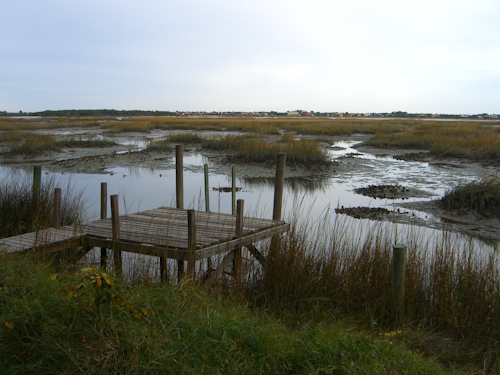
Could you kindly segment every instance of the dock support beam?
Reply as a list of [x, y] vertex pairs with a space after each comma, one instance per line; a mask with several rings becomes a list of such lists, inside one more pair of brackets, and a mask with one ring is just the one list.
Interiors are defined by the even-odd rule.
[[[182, 209], [184, 208], [183, 187], [183, 145], [176, 145], [175, 149], [176, 151], [176, 202], [177, 208]], [[178, 279], [180, 280], [184, 274], [184, 260], [178, 260]]]
[[122, 274], [122, 257], [121, 250], [117, 249], [116, 244], [119, 238], [120, 232], [119, 218], [118, 199], [118, 195], [110, 195], [111, 205], [112, 227], [113, 246], [114, 264], [115, 272], [118, 276]]
[[407, 248], [403, 245], [395, 245], [393, 248], [393, 266], [391, 300], [391, 320], [397, 325], [402, 319], [404, 310], [405, 280], [405, 270], [407, 254]]
[[[101, 205], [100, 218], [102, 220], [107, 219], [107, 183], [103, 182], [102, 184], [101, 182], [101, 194], [100, 201]], [[100, 266], [104, 269], [106, 269], [107, 252], [107, 248], [101, 248], [100, 251]]]

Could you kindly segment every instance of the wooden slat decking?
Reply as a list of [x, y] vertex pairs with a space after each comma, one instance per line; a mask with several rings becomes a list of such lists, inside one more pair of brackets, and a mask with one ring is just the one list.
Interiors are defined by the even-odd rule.
[[[119, 216], [120, 234], [114, 245], [121, 250], [178, 259], [188, 260], [188, 237], [187, 210], [173, 208], [161, 207], [157, 209]], [[284, 222], [250, 217], [244, 217], [243, 224], [243, 236], [237, 240], [235, 234], [236, 216], [218, 213], [195, 211], [196, 237], [196, 259], [200, 259], [235, 249], [239, 246], [244, 246], [279, 234], [289, 230], [289, 225]], [[30, 249], [49, 248], [59, 249], [75, 245], [75, 241], [82, 245], [113, 248], [112, 227], [111, 218], [84, 223], [78, 226], [78, 230], [72, 227], [57, 229], [53, 228], [0, 240], [0, 248], [9, 253], [26, 251]]]

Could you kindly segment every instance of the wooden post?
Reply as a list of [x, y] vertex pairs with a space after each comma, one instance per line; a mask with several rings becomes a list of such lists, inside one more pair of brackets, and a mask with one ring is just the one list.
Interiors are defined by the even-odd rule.
[[277, 164], [276, 169], [275, 188], [274, 200], [273, 215], [273, 220], [281, 220], [282, 210], [282, 198], [283, 194], [284, 180], [286, 160], [286, 153], [279, 153], [277, 156]]
[[188, 232], [188, 252], [189, 256], [188, 267], [188, 272], [189, 276], [195, 279], [196, 250], [196, 232], [195, 215], [195, 211], [192, 209], [187, 210]]
[[177, 208], [184, 209], [183, 190], [183, 145], [176, 145], [176, 198]]
[[[204, 171], [205, 191], [205, 211], [208, 212], [210, 211], [209, 194], [209, 183], [208, 168], [208, 164], [204, 164]], [[207, 257], [207, 274], [210, 275], [212, 266], [211, 257]]]
[[121, 251], [117, 247], [116, 242], [118, 241], [120, 233], [119, 217], [118, 200], [118, 195], [110, 195], [111, 204], [112, 228], [113, 245], [114, 263], [115, 273], [118, 275], [122, 273], [122, 260]]
[[41, 190], [41, 166], [34, 166], [33, 183], [32, 190], [33, 198], [33, 202], [39, 202], [40, 198]]
[[53, 211], [53, 221], [52, 226], [55, 228], [60, 228], [61, 226], [61, 189], [59, 188], [55, 188], [54, 190]]
[[236, 213], [236, 169], [234, 165], [232, 168], [232, 215], [235, 215]]
[[[233, 271], [233, 280], [235, 284], [239, 284], [241, 280], [242, 260], [242, 248], [239, 244], [237, 250], [234, 250]], [[237, 200], [236, 223], [235, 234], [237, 238], [241, 238], [243, 234], [243, 220], [244, 200]]]
[[208, 212], [210, 211], [209, 194], [209, 183], [208, 168], [208, 164], [204, 164], [204, 172], [205, 192], [205, 211]]
[[[176, 200], [177, 208], [182, 209], [184, 208], [183, 189], [183, 145], [176, 145], [175, 150], [176, 148]], [[178, 279], [180, 280], [184, 273], [184, 260], [178, 260]]]
[[391, 305], [391, 319], [397, 324], [401, 320], [404, 311], [405, 277], [405, 270], [407, 254], [407, 248], [403, 245], [395, 245], [393, 248], [393, 263], [392, 282]]
[[[102, 220], [107, 219], [107, 183], [103, 182], [102, 184], [101, 182], [101, 208], [100, 219]], [[107, 250], [106, 248], [101, 248], [100, 252], [100, 266], [105, 269], [106, 268]]]

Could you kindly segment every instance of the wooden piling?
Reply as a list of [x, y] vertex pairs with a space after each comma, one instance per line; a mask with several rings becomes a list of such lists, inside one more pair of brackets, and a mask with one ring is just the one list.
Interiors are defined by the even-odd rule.
[[54, 189], [53, 210], [53, 215], [52, 226], [55, 228], [60, 228], [61, 226], [61, 190], [60, 188], [56, 188]]
[[[100, 200], [101, 204], [100, 219], [102, 220], [107, 219], [107, 183], [103, 182], [102, 184], [101, 182], [101, 195]], [[105, 248], [101, 248], [100, 251], [100, 265], [104, 270], [106, 267], [107, 253], [107, 249]]]
[[208, 212], [210, 211], [209, 194], [209, 183], [208, 168], [208, 164], [204, 164], [204, 179], [205, 185], [204, 183], [205, 191], [205, 211]]
[[407, 248], [403, 245], [395, 245], [393, 248], [393, 262], [392, 279], [391, 302], [391, 318], [394, 323], [398, 324], [403, 316], [404, 311], [405, 279], [405, 270], [407, 254]]
[[38, 202], [40, 198], [41, 190], [41, 170], [42, 170], [41, 166], [34, 166], [33, 182], [32, 189], [33, 200], [34, 202]]
[[286, 161], [286, 153], [279, 153], [277, 156], [277, 164], [276, 169], [275, 188], [274, 200], [273, 213], [273, 220], [281, 220], [282, 210], [282, 200], [284, 184], [284, 180]]
[[[208, 168], [208, 164], [204, 164], [204, 172], [205, 192], [205, 211], [208, 212], [210, 211], [209, 194], [210, 190], [209, 189], [209, 181]], [[208, 276], [209, 276], [211, 272], [212, 264], [211, 257], [207, 257], [207, 272]]]
[[[240, 244], [237, 249], [232, 251], [234, 251], [233, 270], [233, 279], [235, 284], [239, 284], [241, 280], [242, 260], [242, 247]], [[243, 234], [243, 218], [244, 204], [244, 200], [237, 200], [236, 223], [235, 234], [237, 238], [241, 238]]]
[[176, 145], [175, 150], [176, 148], [176, 200], [177, 208], [184, 209], [183, 188], [183, 145]]
[[187, 210], [188, 234], [188, 252], [189, 256], [188, 267], [188, 272], [189, 276], [195, 279], [196, 250], [196, 236], [195, 215], [195, 211], [192, 209]]
[[121, 250], [117, 249], [116, 242], [118, 241], [120, 233], [119, 217], [118, 200], [118, 195], [110, 195], [111, 205], [112, 232], [113, 246], [114, 262], [115, 274], [122, 274], [122, 259]]
[[[184, 209], [183, 186], [183, 145], [176, 145], [175, 149], [176, 151], [176, 207], [180, 209]], [[184, 274], [184, 260], [178, 260], [178, 279], [180, 280]]]
[[236, 213], [236, 168], [234, 165], [232, 168], [232, 211], [232, 215], [235, 215]]

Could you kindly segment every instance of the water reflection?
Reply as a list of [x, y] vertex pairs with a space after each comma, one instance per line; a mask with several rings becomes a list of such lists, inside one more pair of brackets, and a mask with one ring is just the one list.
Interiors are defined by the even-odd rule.
[[[284, 187], [290, 190], [295, 191], [304, 191], [309, 193], [318, 192], [324, 192], [330, 187], [331, 183], [329, 178], [317, 178], [319, 179], [309, 178], [296, 177], [292, 178], [284, 178]], [[275, 184], [275, 178], [271, 177], [243, 177], [241, 180], [247, 185], [252, 188], [265, 186], [269, 187], [274, 188]]]

